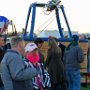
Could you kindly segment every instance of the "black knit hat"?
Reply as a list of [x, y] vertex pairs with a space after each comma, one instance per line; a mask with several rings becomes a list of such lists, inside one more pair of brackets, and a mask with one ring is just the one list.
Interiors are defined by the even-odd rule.
[[36, 44], [40, 44], [44, 42], [41, 38], [36, 38], [34, 42]]
[[78, 35], [73, 35], [72, 37], [74, 41], [78, 41], [79, 39]]

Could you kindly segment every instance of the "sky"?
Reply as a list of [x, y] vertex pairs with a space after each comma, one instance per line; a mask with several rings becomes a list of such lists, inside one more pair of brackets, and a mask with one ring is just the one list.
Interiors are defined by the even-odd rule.
[[[90, 33], [90, 9], [89, 11], [90, 5], [90, 0], [62, 0], [62, 4], [64, 5], [65, 9], [65, 13], [66, 13], [69, 24], [72, 31], [78, 31], [80, 33]], [[42, 3], [42, 2], [46, 3], [50, 0], [0, 0], [1, 1], [0, 4], [0, 15], [3, 16], [7, 17], [9, 20], [13, 20], [14, 24], [15, 23], [17, 30], [21, 31], [25, 26], [27, 15], [30, 4], [35, 2]]]

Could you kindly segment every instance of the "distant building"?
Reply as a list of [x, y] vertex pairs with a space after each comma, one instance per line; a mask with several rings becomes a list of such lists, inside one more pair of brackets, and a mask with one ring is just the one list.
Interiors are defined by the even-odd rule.
[[[57, 38], [60, 38], [61, 37], [59, 31], [57, 30], [50, 30], [52, 31], [48, 30], [44, 30], [40, 32], [39, 30], [39, 33], [36, 35], [39, 37], [46, 37], [53, 36]], [[65, 36], [69, 37], [69, 35], [68, 31], [63, 31], [64, 38]], [[72, 31], [72, 36], [74, 34], [78, 34], [78, 31]]]

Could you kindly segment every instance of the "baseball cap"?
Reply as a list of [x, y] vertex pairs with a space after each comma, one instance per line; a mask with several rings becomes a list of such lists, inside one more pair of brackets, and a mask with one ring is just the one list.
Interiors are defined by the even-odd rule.
[[36, 44], [34, 43], [28, 43], [25, 48], [25, 52], [32, 52], [33, 50], [38, 48]]

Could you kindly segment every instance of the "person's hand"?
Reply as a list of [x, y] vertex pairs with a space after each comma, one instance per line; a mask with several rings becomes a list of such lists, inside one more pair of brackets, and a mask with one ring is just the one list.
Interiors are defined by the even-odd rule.
[[40, 73], [40, 67], [39, 69], [38, 63], [33, 63], [33, 65]]

